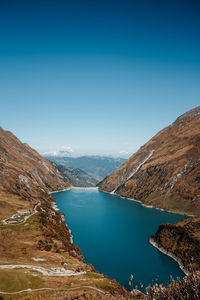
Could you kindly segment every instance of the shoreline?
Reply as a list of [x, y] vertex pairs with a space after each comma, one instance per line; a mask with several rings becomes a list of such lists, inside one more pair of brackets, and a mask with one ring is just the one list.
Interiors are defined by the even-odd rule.
[[54, 193], [56, 193], [66, 191], [71, 189], [71, 187], [65, 189], [52, 191], [48, 193], [50, 195]]
[[[117, 195], [119, 194], [109, 192], [99, 189], [99, 187], [69, 187], [69, 188], [62, 190], [55, 191], [48, 193], [51, 194], [63, 191], [72, 190], [98, 190], [101, 192], [107, 193], [113, 195], [115, 195], [127, 200], [136, 202], [140, 204], [142, 206], [146, 208], [149, 208], [176, 214], [182, 215], [186, 217], [191, 215], [186, 215], [185, 213], [179, 212], [174, 212], [160, 208], [159, 208], [149, 205], [144, 204], [142, 201], [134, 199], [135, 198], [127, 198], [123, 196]], [[187, 276], [190, 272], [186, 269], [181, 260], [177, 256], [163, 248], [164, 247], [159, 246], [153, 238], [149, 238], [149, 243], [161, 252], [166, 255], [170, 257], [175, 261], [177, 262], [180, 268], [183, 272]], [[56, 200], [52, 201], [52, 208], [56, 210], [56, 211], [60, 211], [59, 210], [56, 204]], [[69, 228], [70, 232], [71, 237], [71, 241], [73, 244], [73, 237], [71, 233], [71, 231]], [[69, 229], [68, 225], [67, 224], [66, 225]]]
[[99, 190], [99, 188], [97, 187], [73, 187], [70, 189], [75, 190]]
[[[97, 187], [74, 187], [72, 186], [70, 187], [62, 190], [58, 190], [50, 192], [49, 191], [49, 195], [60, 192], [71, 190], [99, 190], [99, 188]], [[52, 196], [53, 201], [51, 203], [51, 207], [56, 211], [60, 212], [56, 202], [57, 201], [53, 199], [53, 198]], [[68, 225], [65, 221], [64, 219], [64, 221], [65, 223], [67, 228], [69, 229], [70, 237], [70, 242], [74, 245], [72, 232]]]
[[162, 247], [158, 245], [158, 243], [152, 238], [150, 238], [149, 241], [149, 243], [161, 252], [170, 257], [177, 262], [180, 268], [183, 272], [185, 275], [189, 275], [190, 273], [186, 268], [182, 262], [180, 258], [179, 258], [174, 254], [168, 251]]
[[99, 191], [113, 195], [115, 195], [127, 200], [136, 202], [142, 204], [140, 205], [146, 208], [156, 209], [157, 210], [166, 212], [175, 214], [182, 215], [186, 217], [195, 217], [194, 215], [190, 215], [183, 212], [178, 212], [172, 211], [165, 209], [156, 207], [152, 205], [148, 205], [144, 203], [140, 200], [137, 200], [133, 198], [130, 198], [122, 196], [116, 193], [109, 192], [99, 189]]
[[56, 211], [59, 211], [59, 207], [58, 209], [55, 199], [54, 202], [53, 200], [51, 204], [52, 208]]
[[[73, 245], [74, 244], [73, 239], [72, 231], [71, 230], [68, 225], [65, 221], [65, 217], [63, 215], [63, 220], [65, 223], [67, 228], [68, 228], [70, 235], [70, 241]], [[52, 203], [51, 201], [51, 206], [54, 210], [59, 212], [60, 213], [61, 213], [57, 205], [56, 200], [53, 199]]]
[[[180, 258], [179, 258], [175, 255], [173, 253], [169, 252], [165, 249], [157, 244], [153, 239], [154, 238], [150, 238], [149, 241], [150, 244], [156, 248], [161, 252], [170, 257], [177, 262], [180, 268], [183, 272], [186, 276], [187, 275], [190, 273], [185, 267]], [[182, 215], [186, 217], [190, 216], [191, 217], [195, 217], [192, 215], [188, 215], [184, 213], [180, 212], [174, 212], [167, 210], [159, 208], [149, 205], [144, 204], [142, 201], [134, 199], [135, 198], [127, 198], [123, 196], [117, 195], [119, 194], [109, 192], [99, 189], [100, 191], [113, 195], [115, 195], [127, 200], [136, 202], [140, 204], [142, 206], [146, 208], [150, 208], [171, 213]]]
[[99, 190], [99, 188], [97, 187], [77, 187], [71, 186], [71, 187], [61, 190], [57, 190], [49, 192], [49, 195], [51, 195], [51, 194], [65, 191], [72, 190]]

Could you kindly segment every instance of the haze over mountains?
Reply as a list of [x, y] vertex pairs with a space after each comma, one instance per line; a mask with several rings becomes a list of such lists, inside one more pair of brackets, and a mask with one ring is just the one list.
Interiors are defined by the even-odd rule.
[[58, 168], [65, 177], [67, 179], [74, 185], [80, 187], [95, 187], [99, 181], [90, 175], [89, 175], [85, 172], [77, 168], [74, 168], [66, 167], [62, 165], [57, 165]]
[[117, 169], [120, 165], [126, 161], [126, 159], [122, 158], [118, 158], [102, 156], [82, 156], [78, 157], [66, 156], [66, 152], [61, 155], [59, 155], [59, 153], [56, 155], [44, 155], [45, 158], [57, 164], [58, 165], [63, 165], [61, 166], [72, 168], [79, 169], [85, 172], [96, 180], [96, 183], [103, 179], [103, 178]]

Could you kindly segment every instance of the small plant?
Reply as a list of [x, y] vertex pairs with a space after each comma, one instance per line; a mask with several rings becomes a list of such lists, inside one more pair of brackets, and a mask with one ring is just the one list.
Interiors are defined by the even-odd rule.
[[189, 276], [184, 277], [182, 281], [176, 281], [173, 279], [171, 279], [171, 282], [168, 287], [164, 287], [163, 285], [158, 285], [157, 282], [154, 286], [150, 286], [146, 289], [147, 299], [150, 300], [199, 300], [200, 298], [200, 273], [198, 272], [194, 272], [187, 275]]
[[129, 285], [129, 287], [133, 289], [133, 280], [134, 278], [132, 273], [130, 276]]

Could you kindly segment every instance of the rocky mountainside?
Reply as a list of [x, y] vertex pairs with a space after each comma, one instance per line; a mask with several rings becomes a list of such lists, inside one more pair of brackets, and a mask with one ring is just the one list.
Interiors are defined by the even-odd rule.
[[131, 295], [122, 287], [114, 281], [95, 271], [92, 265], [87, 265], [84, 261], [81, 251], [78, 247], [73, 244], [71, 233], [64, 220], [64, 215], [55, 210], [53, 204], [53, 199], [49, 194], [50, 191], [68, 188], [71, 184], [60, 172], [55, 165], [40, 156], [37, 152], [21, 142], [11, 133], [0, 128], [0, 241], [0, 298], [11, 299], [64, 299], [113, 299], [130, 299]]
[[34, 150], [27, 145], [19, 141], [11, 132], [5, 131], [0, 127], [0, 184], [4, 189], [13, 193], [31, 197], [38, 197], [42, 193], [47, 193], [51, 191], [69, 187], [72, 184], [64, 178], [55, 165], [54, 165], [42, 157]]
[[121, 158], [117, 158], [101, 156], [90, 156], [72, 157], [68, 157], [61, 155], [63, 156], [46, 156], [44, 157], [55, 163], [59, 165], [64, 165], [62, 166], [73, 168], [77, 168], [82, 170], [91, 176], [95, 178], [98, 182], [104, 178], [109, 174], [117, 169], [120, 165], [126, 161], [125, 159]]
[[163, 248], [165, 253], [172, 255], [176, 258], [178, 258], [181, 263], [186, 271], [193, 271], [200, 270], [200, 258], [199, 254], [200, 244], [200, 220], [199, 216], [194, 218], [187, 218], [181, 221], [176, 224], [164, 224], [160, 225], [158, 230], [156, 234], [152, 237], [151, 241], [154, 245], [162, 250]]
[[58, 169], [65, 177], [67, 179], [74, 185], [80, 187], [94, 187], [97, 185], [98, 181], [90, 175], [89, 175], [85, 172], [81, 170], [76, 168], [72, 168], [66, 167], [62, 165], [58, 165]]
[[172, 211], [178, 211], [190, 214], [200, 215], [200, 106], [199, 106], [182, 115], [173, 123], [162, 130], [143, 146], [132, 156], [116, 171], [104, 179], [99, 185], [100, 189], [109, 192], [118, 194], [122, 196], [139, 200], [143, 203]]

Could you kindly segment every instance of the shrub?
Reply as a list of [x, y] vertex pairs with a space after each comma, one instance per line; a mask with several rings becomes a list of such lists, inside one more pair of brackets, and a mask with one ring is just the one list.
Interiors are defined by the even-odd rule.
[[199, 300], [200, 298], [200, 273], [198, 272], [194, 272], [184, 277], [182, 281], [178, 281], [178, 282], [171, 278], [171, 282], [168, 287], [163, 287], [165, 286], [161, 285], [156, 284], [152, 286], [150, 286], [146, 289], [147, 297], [148, 300]]

